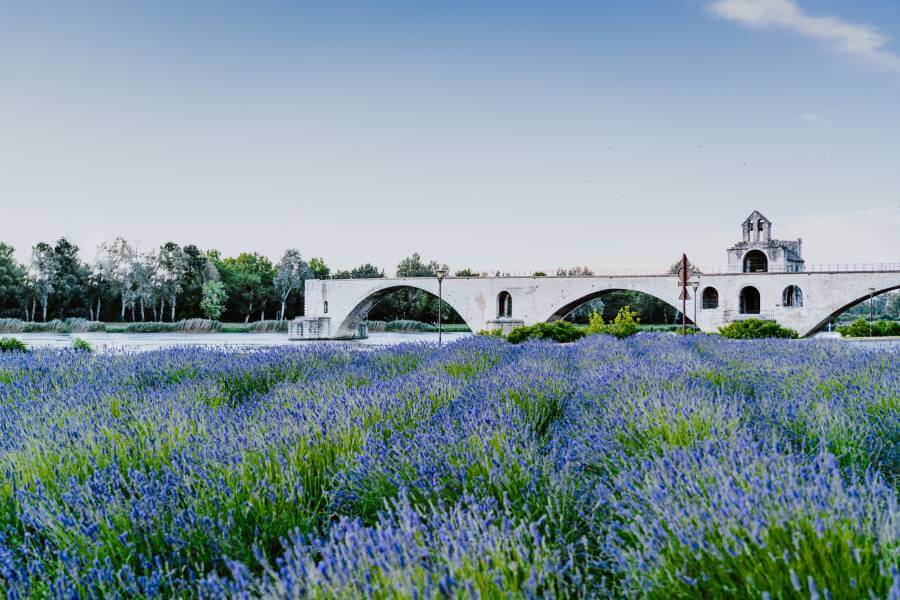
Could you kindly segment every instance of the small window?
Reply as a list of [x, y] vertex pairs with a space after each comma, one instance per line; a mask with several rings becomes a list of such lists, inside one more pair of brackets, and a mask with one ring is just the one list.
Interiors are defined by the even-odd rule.
[[498, 318], [510, 318], [512, 315], [512, 299], [510, 293], [506, 291], [502, 291], [498, 296], [498, 310], [497, 314]]
[[713, 309], [718, 308], [719, 301], [718, 294], [717, 290], [712, 287], [708, 287], [703, 290], [702, 297], [702, 309]]
[[801, 289], [795, 285], [791, 285], [783, 290], [782, 305], [785, 307], [803, 307], [803, 294]]
[[328, 312], [328, 300], [324, 301], [324, 313], [327, 314]]

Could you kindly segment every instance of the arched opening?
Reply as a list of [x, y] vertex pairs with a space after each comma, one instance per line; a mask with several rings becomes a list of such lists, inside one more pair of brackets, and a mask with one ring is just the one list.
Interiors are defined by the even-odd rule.
[[760, 314], [760, 295], [758, 290], [755, 287], [749, 286], [742, 289], [740, 293], [739, 304], [741, 314]]
[[799, 286], [791, 285], [784, 289], [782, 297], [782, 306], [787, 307], [803, 307], [803, 294]]
[[323, 313], [326, 314], [328, 313], [328, 302], [327, 300], [323, 302]]
[[498, 296], [497, 305], [498, 305], [497, 314], [497, 318], [512, 318], [512, 297], [510, 293], [506, 291], [501, 291]]
[[767, 272], [768, 268], [768, 260], [766, 254], [758, 250], [752, 250], [746, 253], [743, 260], [743, 272], [749, 273], [760, 272]]
[[[606, 289], [575, 299], [556, 310], [547, 320], [551, 321], [563, 319], [580, 324], [587, 323], [590, 317], [595, 311], [602, 316], [605, 322], [611, 322], [624, 306], [629, 306], [637, 315], [642, 325], [668, 325], [680, 324], [681, 314], [679, 308], [655, 296], [640, 291], [621, 289]], [[688, 301], [687, 320], [693, 324], [693, 304]]]
[[712, 287], [706, 287], [702, 293], [702, 309], [713, 309], [718, 308], [719, 302], [719, 296], [717, 290]]
[[444, 331], [467, 331], [472, 329], [455, 308], [447, 302], [446, 294], [441, 304], [436, 295], [423, 289], [412, 286], [398, 285], [377, 290], [359, 302], [338, 327], [336, 337], [353, 337], [360, 323], [368, 321], [370, 332], [386, 331], [434, 331], [440, 306], [441, 320], [444, 326]]
[[831, 326], [847, 325], [859, 319], [863, 319], [870, 322], [875, 321], [895, 321], [900, 322], [900, 286], [893, 286], [885, 289], [877, 289], [848, 303], [832, 313], [809, 331], [807, 335], [811, 335], [824, 328]]

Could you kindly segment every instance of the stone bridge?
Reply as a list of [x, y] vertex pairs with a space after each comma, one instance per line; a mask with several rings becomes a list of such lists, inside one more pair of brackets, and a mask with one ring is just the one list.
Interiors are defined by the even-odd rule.
[[[696, 304], [697, 325], [704, 331], [713, 332], [730, 321], [752, 318], [769, 319], [796, 330], [802, 337], [814, 333], [843, 311], [877, 294], [900, 288], [900, 269], [892, 270], [802, 272], [749, 272], [694, 275], [699, 281], [696, 293], [689, 289], [691, 297], [686, 306], [687, 319], [692, 322]], [[473, 331], [556, 320], [564, 317], [582, 303], [614, 290], [628, 290], [649, 294], [681, 310], [680, 289], [675, 275], [645, 275], [639, 276], [541, 277], [446, 277], [442, 288], [444, 301], [455, 309]], [[377, 279], [308, 280], [305, 285], [305, 315], [291, 323], [291, 338], [296, 339], [349, 339], [358, 337], [369, 310], [384, 296], [400, 289], [415, 288], [437, 295], [438, 284], [435, 278], [381, 278]]]

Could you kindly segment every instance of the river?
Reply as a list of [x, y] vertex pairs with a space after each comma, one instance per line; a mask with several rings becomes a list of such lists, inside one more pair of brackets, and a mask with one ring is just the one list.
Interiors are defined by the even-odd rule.
[[[143, 333], [139, 334], [87, 332], [70, 334], [50, 333], [28, 333], [0, 334], [0, 337], [14, 337], [23, 341], [31, 348], [70, 348], [74, 338], [80, 338], [90, 343], [97, 351], [118, 350], [145, 351], [177, 346], [246, 347], [257, 347], [307, 344], [311, 342], [289, 341], [285, 333], [208, 333]], [[414, 342], [437, 342], [437, 333], [408, 333], [382, 332], [372, 334], [365, 340], [329, 341], [324, 343], [350, 345], [360, 347], [379, 347]], [[900, 349], [900, 338], [885, 339], [842, 340], [861, 348]], [[443, 341], [448, 342], [468, 337], [472, 333], [443, 333]], [[816, 339], [842, 339], [837, 335], [821, 334]]]

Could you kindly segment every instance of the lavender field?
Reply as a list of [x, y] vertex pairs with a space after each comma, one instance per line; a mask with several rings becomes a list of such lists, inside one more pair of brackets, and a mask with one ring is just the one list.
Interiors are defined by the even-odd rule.
[[415, 343], [371, 351], [338, 346], [281, 347], [240, 352], [182, 348], [134, 354], [44, 350], [0, 354], [0, 589], [9, 597], [215, 597], [414, 598], [599, 597], [900, 598], [900, 511], [900, 354], [821, 341], [726, 341], [713, 336], [678, 337], [646, 334], [621, 341], [597, 335], [569, 345], [535, 342], [517, 345], [477, 336], [443, 347]]

